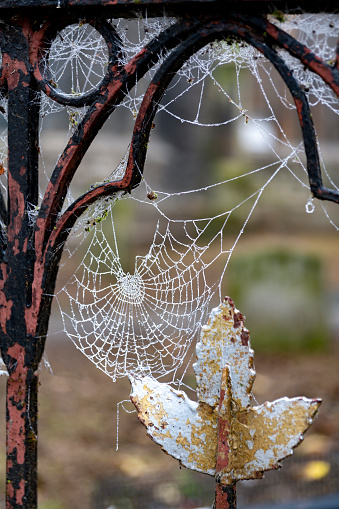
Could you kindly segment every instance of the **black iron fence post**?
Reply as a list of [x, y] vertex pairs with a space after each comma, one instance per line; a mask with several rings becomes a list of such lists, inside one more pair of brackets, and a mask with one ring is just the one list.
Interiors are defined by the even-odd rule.
[[37, 401], [38, 379], [34, 373], [40, 361], [42, 349], [38, 353], [34, 326], [27, 318], [27, 311], [32, 307], [32, 290], [34, 267], [34, 244], [28, 216], [28, 208], [38, 204], [38, 147], [39, 107], [32, 67], [29, 62], [29, 48], [27, 37], [31, 30], [29, 18], [20, 25], [9, 26], [4, 29], [1, 47], [3, 54], [3, 78], [6, 82], [8, 99], [8, 187], [7, 210], [2, 209], [3, 225], [1, 235], [2, 239], [1, 252], [1, 342], [2, 354], [9, 372], [7, 387], [7, 485], [7, 507], [36, 507], [37, 453]]

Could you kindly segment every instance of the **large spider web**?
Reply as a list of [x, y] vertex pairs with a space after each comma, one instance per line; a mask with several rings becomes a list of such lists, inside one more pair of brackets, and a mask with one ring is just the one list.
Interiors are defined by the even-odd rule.
[[[207, 169], [203, 185], [194, 179], [184, 188], [169, 186], [146, 173], [141, 185], [129, 195], [120, 194], [92, 205], [76, 224], [65, 248], [62, 267], [72, 266], [72, 276], [56, 294], [65, 333], [88, 358], [114, 380], [130, 373], [160, 377], [168, 375], [175, 380], [189, 362], [189, 348], [207, 317], [212, 299], [221, 299], [223, 291], [223, 279], [230, 257], [266, 190], [277, 180], [287, 177], [302, 189], [307, 213], [319, 207], [333, 227], [338, 231], [338, 224], [331, 209], [322, 203], [315, 203], [310, 195], [302, 140], [288, 137], [281, 119], [280, 110], [292, 111], [295, 116], [295, 105], [269, 63], [250, 45], [222, 41], [207, 46], [191, 57], [174, 78], [159, 107], [159, 115], [168, 115], [182, 122], [203, 127], [232, 126], [234, 130], [250, 131], [254, 144], [265, 149], [265, 163], [257, 166], [255, 160], [239, 172], [215, 172], [209, 180]], [[94, 28], [81, 21], [62, 30], [55, 40], [48, 57], [48, 64], [56, 84], [69, 93], [79, 94], [95, 88], [104, 74], [107, 64], [107, 53], [105, 41]], [[333, 59], [339, 26], [338, 15], [312, 16], [288, 16], [281, 26], [307, 45], [326, 61]], [[146, 19], [132, 22], [123, 21], [113, 22], [124, 45], [121, 63], [126, 63], [151, 39], [175, 20], [169, 19]], [[153, 232], [149, 239], [149, 247], [143, 247], [140, 254], [133, 254], [134, 263], [122, 256], [117, 231], [120, 212], [130, 206], [134, 209], [138, 229], [144, 222], [153, 225]], [[283, 53], [298, 80], [307, 90], [311, 106], [320, 104], [334, 115], [338, 115], [338, 99], [317, 76], [308, 71], [296, 60]], [[41, 99], [42, 125], [52, 114], [66, 111], [68, 118], [68, 137], [77, 127], [87, 108], [64, 108], [42, 94]], [[145, 85], [138, 83], [121, 104], [135, 118], [141, 105]], [[216, 90], [226, 106], [212, 114], [208, 108], [211, 90]], [[113, 181], [123, 174], [127, 159], [123, 156], [115, 171], [107, 170], [105, 181]], [[250, 104], [247, 98], [248, 89], [255, 82], [257, 86], [257, 93], [262, 106], [259, 112], [254, 101]], [[1, 163], [6, 166], [6, 135], [4, 130], [0, 149]], [[322, 170], [331, 187], [338, 189], [335, 182], [322, 159]], [[41, 147], [41, 163], [47, 178], [51, 175]], [[147, 76], [149, 82], [166, 54]], [[37, 208], [32, 206], [31, 221], [35, 220]], [[185, 99], [190, 108], [178, 107]], [[279, 105], [272, 105], [272, 91]], [[6, 118], [6, 99], [1, 104]], [[74, 199], [70, 192], [65, 207]], [[226, 82], [221, 72], [228, 68]], [[230, 73], [234, 84], [228, 87]], [[239, 184], [245, 183], [240, 194]]]

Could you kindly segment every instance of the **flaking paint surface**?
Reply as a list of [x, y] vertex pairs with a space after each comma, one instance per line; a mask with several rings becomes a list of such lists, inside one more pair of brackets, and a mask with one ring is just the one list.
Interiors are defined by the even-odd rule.
[[304, 434], [311, 425], [321, 402], [301, 397], [292, 399], [283, 398], [254, 407], [250, 405], [251, 392], [255, 376], [253, 365], [253, 351], [250, 345], [249, 331], [245, 328], [243, 315], [235, 308], [231, 298], [225, 298], [219, 307], [212, 310], [208, 324], [202, 328], [201, 336], [196, 348], [197, 360], [194, 366], [197, 382], [198, 403], [191, 401], [184, 392], [175, 390], [168, 385], [160, 383], [150, 377], [140, 378], [130, 377], [132, 388], [131, 400], [137, 408], [140, 421], [146, 426], [148, 435], [168, 453], [177, 459], [186, 467], [215, 476], [221, 484], [226, 485], [242, 479], [255, 479], [261, 477], [264, 471], [279, 468], [281, 459], [292, 454], [293, 450], [302, 440]]
[[207, 325], [203, 326], [199, 342], [196, 347], [197, 362], [193, 365], [196, 376], [199, 400], [205, 402], [214, 407], [219, 404], [222, 368], [228, 363], [232, 382], [232, 390], [233, 398], [239, 407], [246, 407], [250, 402], [250, 395], [255, 375], [253, 367], [253, 357], [254, 353], [250, 346], [249, 331], [245, 328], [243, 316], [235, 307], [232, 300], [226, 297], [218, 308], [214, 308], [211, 313]]
[[319, 406], [319, 401], [305, 398], [282, 398], [271, 403], [267, 402], [260, 406], [251, 407], [236, 412], [231, 421], [229, 436], [229, 449], [228, 466], [219, 473], [219, 478], [222, 484], [228, 484], [233, 481], [253, 478], [258, 473], [281, 467], [280, 461], [293, 453], [293, 449], [301, 442], [305, 433], [313, 421]]
[[214, 475], [217, 440], [217, 431], [218, 415], [216, 411], [208, 405], [191, 401], [184, 392], [175, 390], [166, 384], [161, 384], [149, 377], [141, 379], [130, 377], [132, 388], [131, 399], [138, 411], [138, 418], [147, 428], [148, 435], [167, 452], [180, 461], [182, 465], [202, 472]]

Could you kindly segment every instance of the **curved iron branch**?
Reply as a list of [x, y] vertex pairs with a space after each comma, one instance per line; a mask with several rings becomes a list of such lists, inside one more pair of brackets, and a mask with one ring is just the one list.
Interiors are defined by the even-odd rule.
[[138, 185], [142, 176], [147, 149], [147, 144], [153, 120], [164, 92], [175, 74], [188, 58], [202, 47], [212, 41], [230, 35], [236, 38], [241, 38], [262, 52], [274, 65], [288, 87], [295, 102], [304, 139], [307, 167], [312, 193], [322, 199], [339, 200], [338, 192], [323, 188], [322, 183], [319, 158], [315, 131], [307, 99], [291, 72], [284, 62], [271, 47], [269, 47], [260, 35], [250, 32], [248, 25], [234, 19], [222, 22], [219, 20], [211, 21], [202, 26], [176, 48], [165, 61], [155, 75], [145, 95], [135, 124], [126, 173], [122, 180], [102, 185], [84, 194], [70, 206], [57, 223], [56, 230], [51, 236], [49, 248], [54, 244], [58, 246], [65, 241], [70, 230], [79, 216], [85, 211], [88, 206], [101, 197], [107, 196], [124, 189], [130, 190]]
[[271, 39], [271, 43], [275, 44], [284, 49], [294, 57], [300, 60], [301, 63], [307, 68], [321, 77], [325, 83], [329, 85], [337, 96], [339, 97], [339, 43], [336, 52], [336, 63], [332, 66], [326, 63], [316, 55], [306, 46], [299, 42], [290, 35], [275, 25], [271, 23], [266, 19], [257, 17], [251, 17], [244, 15], [240, 15], [240, 19], [241, 19], [250, 26], [254, 28], [259, 29], [262, 34], [267, 34], [267, 40]]
[[45, 288], [48, 293], [53, 293], [55, 277], [63, 246], [74, 223], [89, 206], [99, 198], [111, 195], [118, 191], [131, 189], [139, 184], [142, 174], [146, 155], [147, 143], [153, 119], [157, 110], [162, 96], [174, 75], [190, 56], [209, 42], [229, 36], [244, 40], [262, 52], [273, 64], [290, 90], [296, 105], [304, 138], [305, 151], [307, 160], [307, 169], [313, 194], [321, 199], [328, 199], [339, 202], [339, 194], [335, 191], [324, 188], [322, 183], [316, 136], [306, 95], [301, 89], [290, 70], [272, 47], [268, 45], [264, 34], [257, 33], [241, 19], [234, 19], [223, 21], [219, 19], [202, 25], [193, 32], [180, 44], [175, 48], [156, 73], [146, 93], [135, 124], [127, 167], [124, 178], [116, 182], [106, 183], [91, 190], [76, 200], [66, 211], [56, 223], [55, 227], [51, 233], [44, 252]]
[[288, 88], [295, 102], [302, 131], [306, 158], [307, 160], [307, 169], [311, 192], [317, 199], [332, 201], [339, 204], [339, 191], [329, 189], [323, 186], [319, 156], [317, 146], [317, 138], [308, 101], [306, 95], [283, 60], [278, 55], [275, 50], [268, 45], [257, 34], [253, 34], [250, 30], [245, 30], [242, 37], [247, 42], [255, 47], [269, 59], [281, 76]]
[[178, 42], [196, 28], [200, 21], [196, 19], [193, 23], [182, 21], [170, 27], [152, 41], [120, 71], [117, 69], [113, 80], [99, 96], [89, 110], [68, 143], [55, 168], [45, 193], [37, 220], [36, 231], [36, 245], [40, 247], [40, 255], [42, 255], [42, 249], [46, 245], [49, 235], [57, 221], [58, 215], [62, 208], [69, 185], [85, 153], [99, 130], [118, 104], [122, 101], [128, 91], [134, 86], [136, 78], [139, 80], [153, 64], [157, 62], [162, 52], [176, 46]]

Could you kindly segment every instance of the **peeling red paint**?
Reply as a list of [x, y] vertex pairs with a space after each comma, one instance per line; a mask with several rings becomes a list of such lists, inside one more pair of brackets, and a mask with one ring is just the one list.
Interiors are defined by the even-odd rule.
[[6, 279], [6, 275], [7, 269], [6, 264], [2, 263], [0, 266], [1, 277], [0, 280], [0, 322], [1, 328], [4, 334], [7, 334], [6, 324], [11, 315], [11, 309], [13, 305], [13, 301], [7, 299], [3, 292], [4, 287]]
[[235, 509], [236, 505], [236, 498], [235, 483], [229, 486], [221, 485], [218, 481], [218, 473], [227, 468], [229, 461], [230, 446], [228, 441], [230, 429], [229, 410], [228, 406], [230, 398], [229, 389], [229, 371], [227, 366], [222, 372], [222, 379], [220, 389], [219, 416], [218, 421], [218, 437], [216, 469], [216, 481], [215, 500], [214, 505], [215, 509]]
[[19, 183], [12, 178], [11, 172], [9, 172], [8, 177], [8, 187], [9, 193], [11, 197], [10, 205], [12, 213], [11, 215], [12, 221], [8, 228], [8, 239], [11, 244], [15, 241], [15, 236], [20, 232], [22, 225], [22, 219], [25, 213], [25, 203], [23, 195], [21, 191]]
[[14, 240], [13, 251], [14, 256], [18, 255], [20, 253], [19, 244], [19, 239], [15, 238]]
[[250, 337], [249, 331], [246, 329], [244, 329], [241, 334], [241, 341], [243, 346], [247, 346], [249, 341]]
[[20, 377], [27, 373], [28, 368], [25, 365], [25, 353], [26, 351], [24, 347], [17, 343], [16, 343], [12, 346], [8, 347], [7, 352], [13, 359], [16, 359], [16, 365], [15, 370], [13, 374], [11, 374], [11, 379], [15, 379], [17, 377], [21, 378]]
[[39, 295], [35, 288], [32, 293], [32, 305], [28, 308], [25, 309], [25, 321], [26, 323], [27, 333], [33, 336], [36, 334], [37, 320], [39, 315], [42, 293], [40, 288]]
[[234, 304], [233, 300], [230, 297], [226, 296], [223, 300], [226, 304], [228, 302], [233, 309], [235, 307]]
[[1, 293], [0, 291], [0, 302], [1, 310], [0, 308], [1, 323], [1, 327], [5, 335], [6, 333], [7, 335], [6, 324], [8, 320], [9, 320], [11, 316], [11, 312], [13, 305], [13, 301], [6, 298], [2, 291]]
[[240, 327], [244, 320], [243, 316], [241, 312], [238, 312], [234, 314], [234, 327], [236, 328]]
[[[29, 446], [29, 437], [33, 432], [35, 435], [34, 422], [37, 416], [31, 415], [32, 409], [32, 405], [35, 409], [33, 390], [34, 385], [37, 386], [37, 377], [31, 375], [29, 368], [25, 363], [26, 349], [21, 345], [17, 343], [9, 347], [7, 352], [12, 360], [10, 363], [11, 369], [7, 384], [7, 453], [8, 459], [6, 468], [7, 474], [7, 508], [32, 507], [29, 503], [30, 493], [32, 486], [27, 482], [27, 474], [25, 466], [29, 467], [28, 459], [30, 454], [35, 454], [31, 444]], [[33, 463], [30, 468], [34, 467]]]
[[235, 484], [226, 486], [217, 484], [216, 489], [214, 507], [216, 509], [236, 509], [236, 491]]
[[299, 119], [301, 127], [303, 127], [303, 105], [301, 101], [301, 100], [294, 98], [294, 102], [295, 102]]
[[16, 492], [16, 499], [17, 503], [21, 505], [24, 503], [25, 487], [25, 481], [22, 479], [19, 484], [19, 488]]
[[139, 60], [147, 53], [147, 49], [145, 46], [133, 59], [125, 65], [124, 69], [126, 73], [131, 75], [135, 73], [137, 69], [137, 65]]
[[20, 70], [23, 75], [28, 75], [26, 64], [22, 62], [15, 59], [11, 59], [8, 54], [4, 53], [3, 56], [2, 63], [4, 71], [4, 75], [8, 85], [8, 90], [15, 90], [19, 84], [20, 76]]
[[[13, 485], [11, 482], [7, 482], [6, 487], [6, 491], [7, 499], [13, 500], [15, 493]], [[8, 504], [7, 503], [7, 508], [10, 509], [11, 506]], [[15, 503], [17, 502], [15, 497]]]
[[266, 32], [286, 50], [301, 61], [305, 66], [317, 74], [330, 86], [337, 96], [339, 96], [339, 85], [337, 81], [334, 77], [333, 70], [330, 66], [321, 60], [318, 56], [314, 55], [308, 47], [299, 44], [298, 47], [301, 49], [297, 52], [288, 42], [284, 42], [287, 38], [289, 42], [292, 38], [287, 34], [271, 23], [266, 20]]
[[228, 438], [229, 434], [230, 426], [228, 419], [228, 411], [227, 406], [225, 409], [225, 404], [228, 405], [227, 396], [227, 381], [228, 371], [225, 367], [223, 370], [222, 377], [220, 392], [219, 412], [218, 427], [218, 446], [217, 453], [216, 472], [219, 472], [227, 467], [228, 463], [228, 457], [229, 449]]
[[[26, 406], [23, 404], [20, 410], [16, 409], [13, 405], [9, 410], [8, 433], [7, 450], [10, 454], [16, 449], [16, 462], [20, 465], [24, 465], [25, 455], [25, 440], [26, 436], [25, 431], [23, 428], [24, 422], [22, 417], [22, 413], [26, 411]], [[15, 383], [17, 384], [10, 384], [13, 388], [13, 392], [9, 394], [9, 398], [14, 398], [17, 391], [22, 392], [23, 387], [21, 386], [24, 384]], [[13, 399], [13, 403], [20, 404], [23, 402]], [[25, 395], [23, 391], [23, 398]]]

